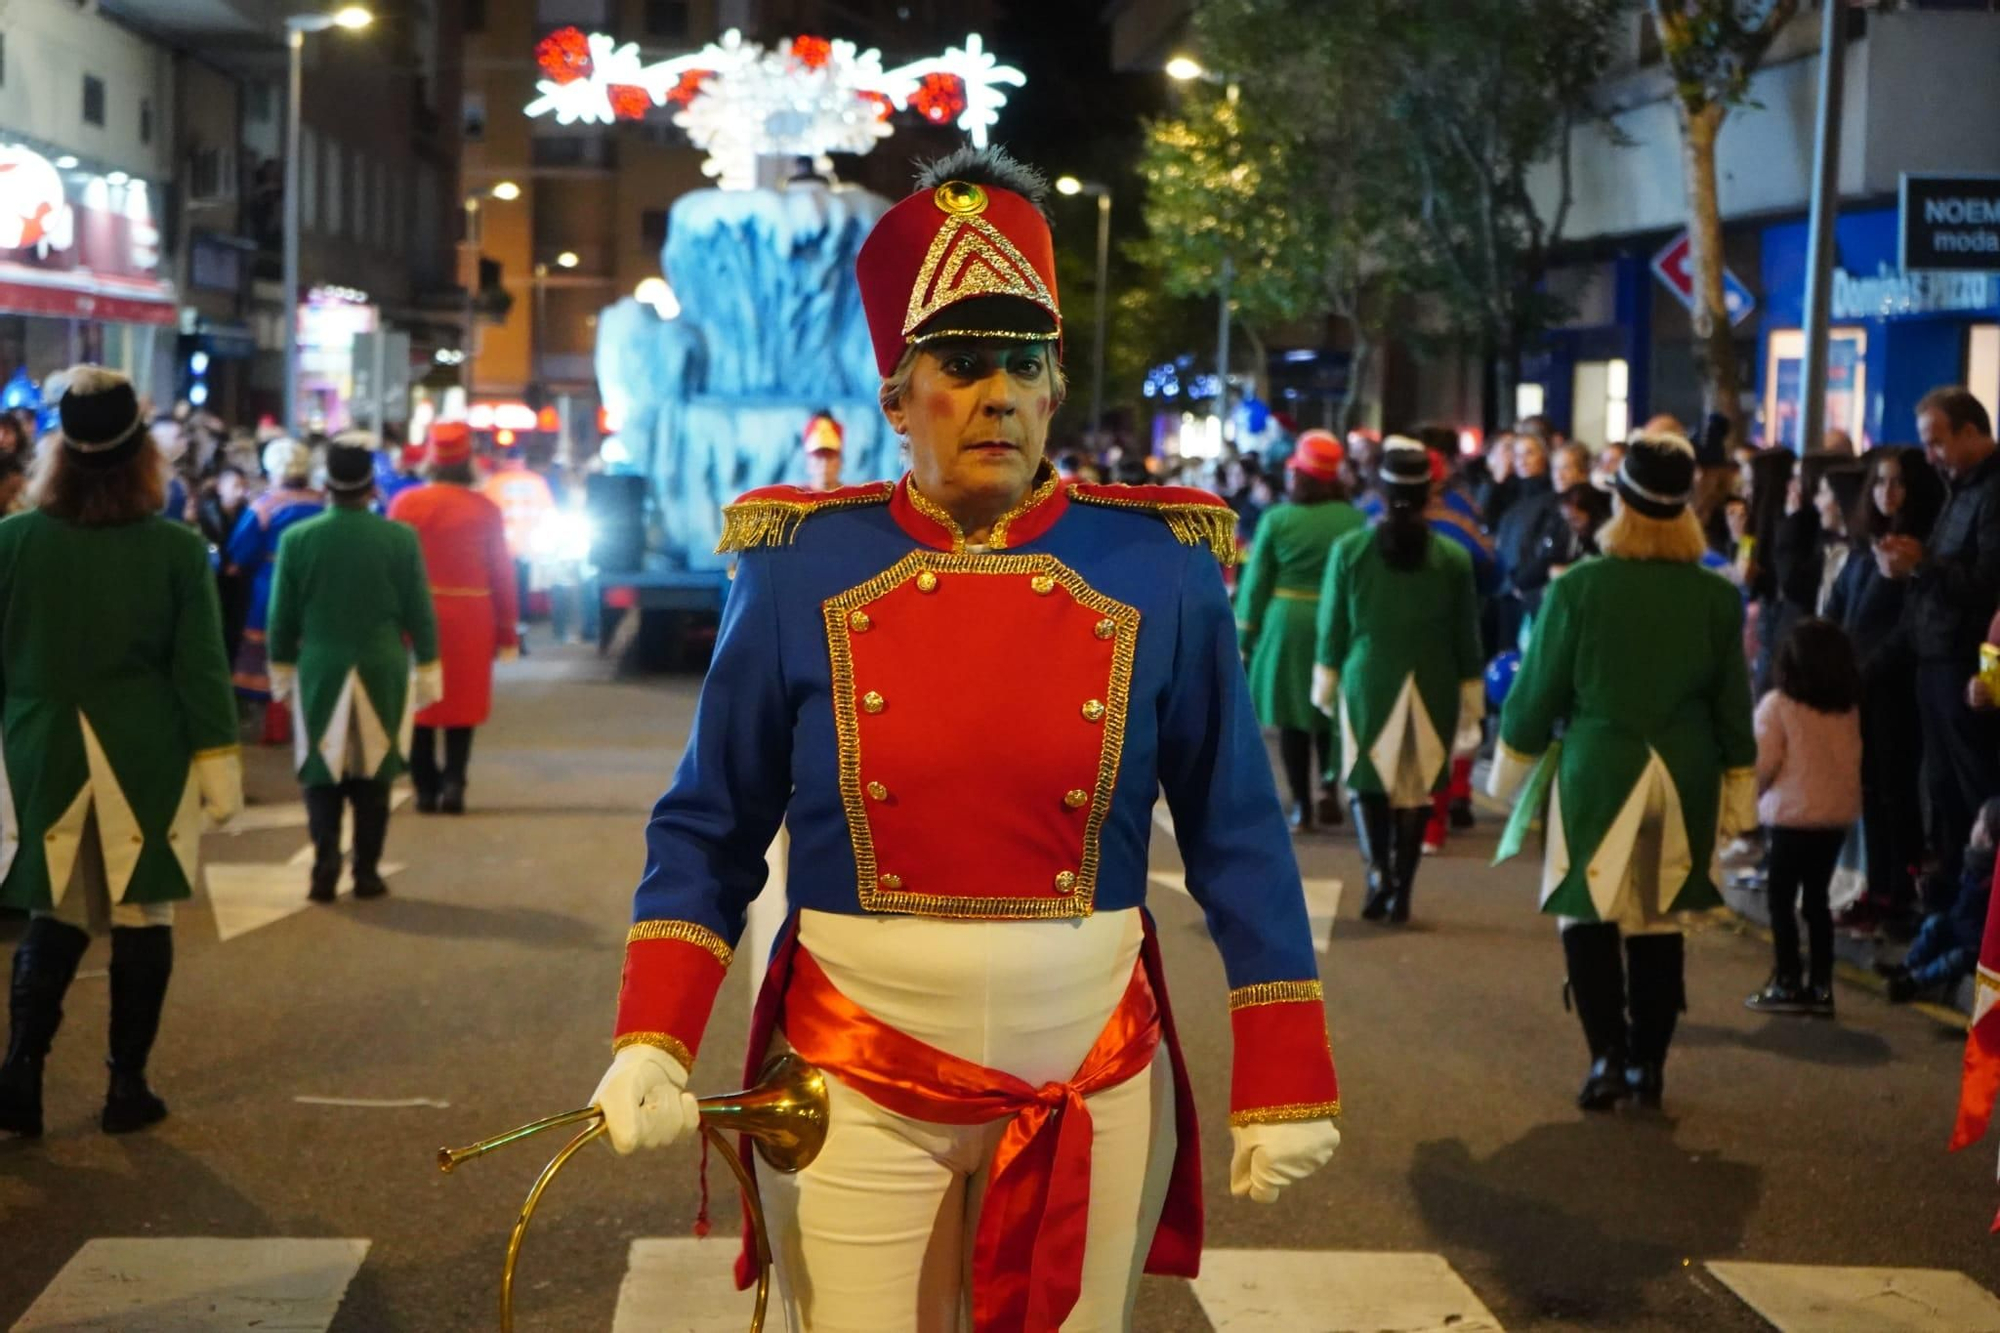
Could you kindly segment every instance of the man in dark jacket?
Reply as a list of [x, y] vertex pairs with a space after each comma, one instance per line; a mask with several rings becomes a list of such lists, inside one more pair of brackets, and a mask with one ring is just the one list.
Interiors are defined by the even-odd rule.
[[1933, 464], [1949, 479], [1949, 495], [1927, 545], [1910, 535], [1889, 535], [1877, 541], [1877, 557], [1885, 577], [1912, 580], [1903, 629], [1915, 666], [1924, 748], [1924, 784], [1930, 818], [1926, 833], [1941, 884], [1956, 885], [1970, 825], [1982, 802], [2000, 790], [2000, 718], [1974, 713], [1965, 702], [1965, 682], [1978, 670], [1978, 650], [2000, 598], [2000, 462], [1987, 411], [1965, 387], [1937, 388], [1920, 400], [1916, 413], [1918, 434]]
[[1523, 476], [1518, 495], [1496, 532], [1496, 546], [1505, 581], [1500, 617], [1501, 648], [1514, 648], [1521, 623], [1535, 611], [1555, 571], [1577, 559], [1578, 543], [1558, 500], [1562, 493], [1589, 479], [1590, 453], [1581, 445], [1570, 443], [1553, 450], [1546, 473]]

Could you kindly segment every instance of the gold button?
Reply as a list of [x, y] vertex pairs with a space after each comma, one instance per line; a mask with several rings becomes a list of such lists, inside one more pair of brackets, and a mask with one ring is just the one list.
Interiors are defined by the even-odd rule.
[[1089, 793], [1083, 789], [1073, 789], [1066, 793], [1063, 799], [1066, 806], [1071, 809], [1079, 809], [1086, 805], [1090, 799]]
[[938, 586], [938, 579], [934, 572], [926, 569], [918, 574], [915, 585], [921, 593], [930, 593], [935, 591]]
[[1077, 882], [1077, 876], [1074, 872], [1066, 870], [1055, 875], [1054, 885], [1057, 891], [1066, 894], [1074, 892]]
[[885, 701], [879, 693], [870, 690], [862, 697], [861, 704], [864, 711], [872, 715], [881, 713], [885, 707]]
[[903, 888], [903, 881], [899, 875], [891, 873], [880, 876], [880, 883], [882, 888], [893, 891]]
[[168, 841], [173, 842], [178, 841], [178, 830], [170, 830], [168, 834]]
[[45, 841], [50, 842], [57, 840], [59, 834], [55, 831], [51, 830], [45, 833]]
[[143, 845], [143, 835], [135, 833], [130, 836], [130, 842], [135, 845]]
[[1094, 631], [1096, 637], [1101, 640], [1108, 640], [1114, 637], [1116, 632], [1115, 622], [1108, 617], [1097, 622]]
[[1038, 595], [1048, 595], [1052, 593], [1056, 585], [1055, 579], [1048, 575], [1037, 575], [1032, 578], [1030, 585], [1033, 592]]
[[1094, 723], [1101, 721], [1104, 717], [1107, 711], [1105, 706], [1101, 701], [1093, 699], [1088, 701], [1082, 706], [1081, 713], [1085, 720]]
[[866, 632], [872, 627], [872, 620], [865, 611], [855, 610], [850, 615], [849, 622], [852, 629], [856, 632]]
[[883, 801], [888, 798], [889, 792], [885, 785], [878, 781], [871, 781], [866, 786], [867, 793], [872, 800]]

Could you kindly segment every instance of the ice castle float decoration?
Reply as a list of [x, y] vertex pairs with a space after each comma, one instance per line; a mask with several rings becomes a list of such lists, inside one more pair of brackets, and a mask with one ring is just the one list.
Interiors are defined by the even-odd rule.
[[600, 396], [630, 467], [647, 477], [649, 546], [689, 570], [716, 568], [721, 506], [751, 487], [804, 480], [801, 432], [814, 411], [829, 408], [845, 430], [844, 480], [849, 483], [900, 475], [900, 447], [876, 403], [879, 383], [853, 268], [860, 245], [891, 200], [817, 177], [778, 188], [753, 188], [759, 172], [802, 157], [830, 176], [829, 151], [864, 152], [889, 133], [888, 116], [906, 108], [937, 124], [954, 124], [980, 146], [1021, 72], [997, 63], [975, 34], [945, 55], [884, 71], [877, 51], [860, 52], [853, 43], [805, 36], [766, 50], [731, 33], [701, 52], [644, 67], [634, 49], [569, 29], [549, 35], [536, 51], [545, 74], [529, 114], [587, 123], [641, 115], [652, 106], [677, 105], [675, 120], [710, 157], [703, 169], [723, 187], [684, 194], [671, 207], [661, 266], [679, 309], [674, 314], [630, 296], [600, 312], [595, 361]]

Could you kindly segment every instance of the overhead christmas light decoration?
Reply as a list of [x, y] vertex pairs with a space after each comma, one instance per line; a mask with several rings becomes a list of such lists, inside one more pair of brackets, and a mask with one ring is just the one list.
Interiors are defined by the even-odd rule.
[[537, 82], [538, 95], [525, 109], [530, 118], [553, 114], [560, 124], [609, 124], [620, 119], [640, 119], [656, 106], [675, 106], [673, 119], [708, 156], [703, 169], [724, 188], [752, 188], [759, 156], [803, 156], [820, 163], [832, 152], [864, 153], [893, 132], [888, 120], [895, 111], [912, 110], [934, 124], [954, 123], [982, 148], [1008, 97], [1003, 88], [1025, 85], [1022, 71], [999, 64], [975, 33], [939, 56], [884, 70], [878, 49], [861, 50], [853, 42], [805, 35], [767, 49], [731, 30], [699, 52], [642, 65], [637, 45], [570, 27], [552, 32], [538, 43], [534, 55], [545, 76]]

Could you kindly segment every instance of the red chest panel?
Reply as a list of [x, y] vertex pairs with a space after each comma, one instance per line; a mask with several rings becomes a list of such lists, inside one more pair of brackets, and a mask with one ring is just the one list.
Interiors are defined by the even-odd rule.
[[825, 603], [842, 792], [855, 852], [860, 903], [869, 911], [975, 918], [1039, 918], [1087, 915], [1092, 911], [1102, 824], [1108, 812], [1121, 757], [1139, 612], [1094, 591], [1076, 574], [1051, 556], [918, 551], [874, 579]]

